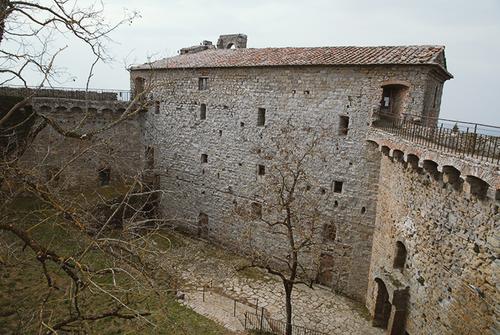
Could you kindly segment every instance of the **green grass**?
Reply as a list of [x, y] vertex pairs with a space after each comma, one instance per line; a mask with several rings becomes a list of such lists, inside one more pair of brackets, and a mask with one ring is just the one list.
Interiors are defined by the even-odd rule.
[[[68, 316], [71, 308], [69, 296], [71, 281], [56, 265], [47, 263], [48, 269], [55, 284], [60, 289], [49, 289], [40, 263], [29, 248], [24, 248], [17, 238], [10, 233], [0, 231], [0, 334], [38, 334], [40, 329], [47, 331], [40, 323], [54, 324]], [[94, 281], [137, 311], [152, 313], [146, 320], [105, 319], [81, 324], [83, 331], [79, 334], [170, 334], [174, 335], [189, 334], [231, 334], [223, 327], [179, 304], [169, 292], [168, 275], [156, 274], [163, 282], [151, 289], [147, 286], [141, 286], [145, 281], [134, 281], [124, 274], [118, 273], [114, 279], [111, 274], [91, 277]], [[76, 255], [89, 245], [91, 239], [74, 228], [62, 223], [52, 210], [32, 198], [19, 198], [11, 208], [9, 213], [3, 213], [3, 221], [9, 220], [25, 228], [29, 228], [33, 238], [62, 256]], [[115, 300], [95, 288], [84, 290], [79, 297], [81, 308], [84, 314], [95, 314], [108, 310]], [[116, 260], [100, 250], [92, 249], [81, 259], [81, 263], [89, 265], [93, 270], [117, 265]], [[174, 247], [183, 242], [173, 236], [164, 235], [164, 237], [155, 237], [155, 241], [163, 247]]]

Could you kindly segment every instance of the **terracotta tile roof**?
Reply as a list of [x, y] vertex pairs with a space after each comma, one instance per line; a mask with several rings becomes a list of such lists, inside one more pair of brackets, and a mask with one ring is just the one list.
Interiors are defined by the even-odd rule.
[[319, 65], [385, 65], [400, 64], [404, 65], [427, 64], [439, 65], [446, 72], [446, 65], [444, 55], [444, 46], [396, 46], [356, 47], [348, 46], [347, 47], [277, 48], [214, 49], [167, 58], [148, 64], [133, 67], [132, 70], [147, 69], [209, 68], [218, 67], [241, 67]]

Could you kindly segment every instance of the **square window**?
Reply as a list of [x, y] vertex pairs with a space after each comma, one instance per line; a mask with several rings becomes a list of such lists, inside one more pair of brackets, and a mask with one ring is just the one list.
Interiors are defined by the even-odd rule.
[[264, 108], [258, 108], [257, 126], [264, 126], [265, 124], [265, 119], [266, 109]]
[[263, 165], [258, 165], [258, 170], [257, 168], [258, 172], [257, 170], [259, 176], [261, 176], [265, 175], [266, 171], [265, 166]]
[[206, 154], [202, 154], [201, 157], [201, 163], [208, 163], [208, 155]]
[[198, 83], [199, 84], [198, 86], [199, 90], [207, 90], [208, 88], [208, 77], [200, 77]]
[[336, 193], [342, 193], [343, 186], [343, 182], [341, 181], [334, 181], [334, 190], [332, 190]]

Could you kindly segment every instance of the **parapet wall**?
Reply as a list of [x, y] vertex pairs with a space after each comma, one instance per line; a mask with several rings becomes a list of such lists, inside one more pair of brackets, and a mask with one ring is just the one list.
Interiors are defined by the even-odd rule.
[[[143, 148], [141, 138], [141, 115], [136, 115], [114, 124], [126, 110], [129, 103], [116, 100], [116, 93], [87, 92], [58, 90], [39, 90], [28, 104], [29, 110], [46, 116], [53, 120], [61, 130], [81, 135], [81, 138], [61, 135], [53, 126], [47, 125], [40, 131], [21, 158], [21, 166], [26, 168], [27, 173], [39, 183], [44, 183], [52, 179], [51, 185], [63, 189], [71, 188], [90, 189], [109, 184], [121, 184], [126, 183], [139, 176], [143, 166]], [[1, 103], [12, 104], [10, 97], [22, 97], [32, 93], [28, 90], [2, 87], [0, 91]], [[33, 122], [35, 127], [41, 124], [42, 117], [36, 117]], [[14, 134], [10, 141], [19, 141], [22, 139]], [[96, 100], [81, 99], [85, 95]], [[95, 136], [85, 136], [94, 132]], [[58, 178], [51, 178], [56, 174]]]
[[36, 97], [58, 98], [73, 99], [83, 100], [98, 101], [117, 101], [117, 93], [113, 92], [98, 92], [94, 91], [74, 90], [70, 89], [66, 90], [58, 89], [49, 89], [43, 88], [34, 90], [30, 88], [4, 87], [0, 87], [0, 96], [28, 96], [32, 94]]

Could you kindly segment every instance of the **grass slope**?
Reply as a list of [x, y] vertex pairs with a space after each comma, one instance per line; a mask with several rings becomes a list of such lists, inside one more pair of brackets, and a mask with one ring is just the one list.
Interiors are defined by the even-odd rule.
[[[58, 289], [49, 289], [40, 264], [32, 251], [27, 248], [23, 250], [23, 245], [10, 233], [0, 231], [0, 334], [31, 334], [46, 333], [47, 329], [41, 322], [53, 324], [67, 317], [72, 307], [68, 299], [71, 283], [61, 270], [52, 265], [48, 267]], [[117, 274], [114, 279], [111, 275], [94, 280], [101, 286], [136, 310], [152, 312], [145, 320], [106, 319], [85, 323], [75, 334], [200, 334], [231, 334], [226, 329], [210, 320], [177, 303], [172, 295], [168, 293], [168, 286], [153, 290], [134, 281], [130, 280], [128, 276]], [[8, 213], [1, 213], [6, 217], [10, 217], [23, 226], [30, 227], [31, 235], [61, 255], [72, 255], [86, 247], [89, 241], [80, 232], [61, 224], [52, 212], [33, 199], [27, 198], [18, 200]], [[113, 302], [112, 298], [95, 287], [90, 287], [79, 299], [85, 313], [98, 313], [108, 309]], [[96, 268], [100, 268], [114, 265], [114, 260], [100, 250], [93, 250], [81, 261]]]

